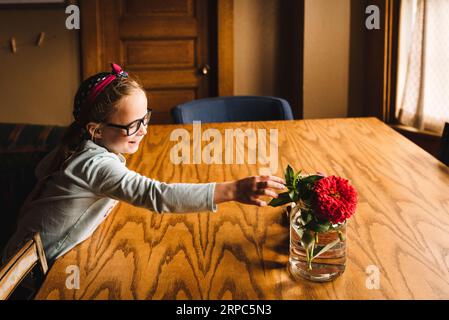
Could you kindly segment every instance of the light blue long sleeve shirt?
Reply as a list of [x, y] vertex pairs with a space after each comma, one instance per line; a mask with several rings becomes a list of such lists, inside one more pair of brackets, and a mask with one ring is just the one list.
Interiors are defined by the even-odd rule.
[[117, 202], [122, 201], [160, 213], [167, 212], [175, 213], [209, 211], [216, 212], [217, 208], [214, 199], [215, 183], [192, 184], [180, 183], [169, 184], [153, 180], [127, 168], [125, 164], [125, 159], [122, 155], [113, 153], [87, 139], [78, 150], [67, 161], [63, 169], [48, 175], [48, 167], [56, 153], [56, 149], [47, 155], [37, 166], [36, 173], [39, 182], [28, 198], [21, 210], [19, 218], [17, 230], [9, 241], [3, 253], [3, 264], [38, 231], [40, 234], [47, 259], [50, 265], [55, 260], [89, 237], [104, 220]]

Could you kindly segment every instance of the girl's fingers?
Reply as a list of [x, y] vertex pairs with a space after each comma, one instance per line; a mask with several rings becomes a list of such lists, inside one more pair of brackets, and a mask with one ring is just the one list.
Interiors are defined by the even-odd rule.
[[257, 183], [257, 189], [274, 188], [272, 189], [284, 190], [285, 188], [285, 186], [283, 184], [269, 180], [265, 181], [262, 181]]
[[260, 179], [263, 181], [271, 181], [269, 180], [280, 183], [281, 184], [286, 184], [285, 180], [279, 177], [275, 176], [271, 176], [263, 175], [265, 176], [260, 176]]
[[278, 198], [278, 194], [272, 190], [270, 189], [258, 189], [256, 192], [257, 195], [264, 195], [269, 196], [274, 198]]

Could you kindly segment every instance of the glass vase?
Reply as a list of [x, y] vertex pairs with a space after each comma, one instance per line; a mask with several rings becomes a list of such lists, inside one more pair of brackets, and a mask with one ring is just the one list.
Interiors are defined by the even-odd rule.
[[314, 245], [312, 249], [309, 248], [309, 253], [313, 259], [308, 259], [307, 250], [305, 249], [301, 240], [304, 235], [300, 220], [301, 212], [298, 207], [294, 207], [290, 212], [290, 248], [288, 268], [291, 275], [296, 279], [304, 278], [311, 281], [320, 282], [324, 282], [333, 280], [344, 272], [346, 263], [346, 238], [347, 222], [327, 232], [316, 232], [310, 231], [309, 235], [311, 234], [314, 238]]

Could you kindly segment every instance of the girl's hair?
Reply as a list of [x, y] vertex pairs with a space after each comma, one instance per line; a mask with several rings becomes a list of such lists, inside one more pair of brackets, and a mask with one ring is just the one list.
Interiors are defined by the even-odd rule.
[[118, 76], [114, 79], [101, 90], [92, 102], [86, 104], [86, 99], [92, 92], [94, 88], [112, 74], [110, 73], [98, 73], [82, 82], [76, 93], [74, 101], [74, 109], [73, 113], [75, 120], [67, 129], [58, 148], [57, 152], [51, 165], [48, 174], [61, 169], [67, 159], [76, 151], [83, 141], [91, 139], [94, 140], [94, 134], [90, 135], [86, 127], [88, 123], [93, 122], [99, 123], [106, 122], [115, 111], [118, 104], [121, 99], [132, 94], [136, 90], [144, 90], [142, 86], [137, 79], [128, 77], [127, 73], [123, 76]]

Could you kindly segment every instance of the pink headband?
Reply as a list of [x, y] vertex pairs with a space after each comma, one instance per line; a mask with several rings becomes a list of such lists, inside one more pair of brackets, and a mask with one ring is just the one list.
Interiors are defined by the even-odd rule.
[[111, 63], [112, 70], [111, 74], [108, 75], [103, 79], [96, 84], [89, 93], [89, 94], [85, 102], [85, 105], [91, 105], [102, 91], [114, 80], [117, 78], [126, 77], [128, 77], [128, 75], [125, 71], [124, 72], [120, 66], [114, 63]]

